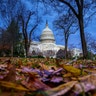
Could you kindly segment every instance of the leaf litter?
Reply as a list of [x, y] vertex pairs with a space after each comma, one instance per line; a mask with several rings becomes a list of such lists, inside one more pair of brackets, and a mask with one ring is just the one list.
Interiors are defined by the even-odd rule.
[[[88, 96], [89, 93], [89, 96], [95, 96], [96, 94], [95, 89], [96, 91], [96, 61], [80, 60], [75, 61], [70, 63], [69, 61], [66, 61], [62, 59], [61, 60], [53, 59], [46, 59], [48, 58], [43, 59], [37, 58], [39, 59], [33, 58], [2, 58], [4, 57], [0, 58], [0, 96], [4, 96], [3, 94], [5, 93], [12, 94], [11, 90], [12, 91], [13, 89], [13, 96], [16, 96], [18, 94], [17, 96], [72, 96]], [[20, 91], [22, 93], [19, 95]], [[9, 96], [11, 96], [10, 94]]]

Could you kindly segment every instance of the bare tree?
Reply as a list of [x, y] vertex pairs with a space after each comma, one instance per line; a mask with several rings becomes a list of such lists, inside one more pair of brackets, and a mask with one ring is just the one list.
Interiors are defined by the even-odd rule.
[[77, 28], [76, 21], [76, 20], [73, 15], [72, 17], [69, 16], [73, 14], [70, 13], [70, 10], [68, 10], [67, 14], [63, 14], [62, 16], [58, 16], [60, 17], [58, 18], [54, 21], [54, 28], [55, 26], [56, 30], [63, 31], [64, 36], [65, 40], [65, 48], [64, 55], [65, 53], [65, 58], [66, 60], [68, 53], [67, 55], [68, 41], [70, 35], [75, 33], [76, 32], [78, 27]]
[[[87, 58], [87, 47], [85, 37], [84, 29], [85, 25], [84, 27], [85, 23], [85, 20], [84, 22], [85, 17], [89, 17], [93, 14], [91, 14], [92, 12], [92, 8], [95, 8], [96, 8], [96, 7], [93, 6], [95, 5], [96, 6], [95, 0], [89, 0], [91, 1], [85, 0], [42, 0], [43, 2], [44, 3], [48, 3], [46, 4], [51, 5], [55, 7], [57, 11], [59, 8], [60, 13], [59, 14], [63, 12], [61, 11], [66, 12], [67, 8], [71, 8], [70, 9], [73, 13], [76, 18], [77, 18], [79, 27], [80, 29], [80, 33], [82, 48], [83, 54], [83, 58]], [[61, 7], [58, 7], [59, 6]]]
[[89, 2], [88, 0], [72, 0], [74, 1], [68, 0], [58, 0], [68, 6], [72, 11], [75, 16], [78, 20], [78, 22], [80, 30], [80, 34], [82, 47], [83, 54], [83, 58], [87, 58], [87, 54], [88, 56], [87, 51], [87, 46], [85, 38], [84, 29], [84, 12], [86, 8], [87, 10], [88, 11], [92, 3], [92, 1]]
[[1, 18], [1, 21], [4, 28], [4, 29], [7, 28], [13, 19], [14, 18], [17, 22], [17, 16], [19, 11], [18, 4], [19, 0], [0, 0], [0, 12], [1, 16], [0, 14]]
[[32, 34], [37, 27], [39, 22], [38, 19], [38, 18], [35, 12], [31, 10], [27, 9], [27, 11], [22, 5], [21, 8], [22, 6], [21, 10], [22, 9], [20, 14], [19, 17], [20, 22], [23, 35], [24, 39], [25, 44], [24, 42], [25, 46], [26, 57], [27, 56], [28, 56], [29, 49], [32, 38]]
[[[21, 0], [2, 0], [0, 1], [0, 5], [2, 5], [2, 6], [0, 10], [1, 15], [3, 23], [4, 21], [6, 22], [2, 25], [5, 25], [3, 26], [6, 30], [10, 24], [11, 23], [13, 19], [15, 19], [19, 25], [20, 30], [23, 34], [25, 44], [24, 42], [25, 47], [26, 55], [26, 56], [28, 55], [28, 51], [30, 46], [31, 39], [32, 39], [31, 37], [33, 32], [36, 28], [38, 25], [38, 17], [37, 13], [35, 9], [35, 7], [31, 6], [31, 8], [29, 8], [29, 6]], [[6, 24], [6, 29], [5, 27]]]
[[85, 35], [88, 48], [88, 51], [93, 51], [94, 54], [96, 51], [96, 40], [92, 35], [91, 33], [86, 32], [86, 34]]
[[93, 39], [90, 43], [91, 50], [95, 53], [96, 51], [96, 40]]

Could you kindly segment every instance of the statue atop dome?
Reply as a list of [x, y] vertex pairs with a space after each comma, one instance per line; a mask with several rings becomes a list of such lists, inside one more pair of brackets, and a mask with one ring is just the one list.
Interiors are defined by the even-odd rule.
[[48, 27], [48, 21], [46, 19], [46, 27]]

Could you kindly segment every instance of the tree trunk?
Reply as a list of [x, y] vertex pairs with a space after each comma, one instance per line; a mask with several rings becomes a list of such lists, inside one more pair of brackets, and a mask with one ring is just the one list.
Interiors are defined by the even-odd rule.
[[74, 7], [70, 4], [71, 3], [66, 1], [68, 0], [58, 0], [68, 6], [72, 11], [78, 20], [80, 29], [80, 34], [82, 46], [83, 56], [84, 59], [86, 59], [88, 54], [87, 51], [87, 47], [85, 38], [84, 29], [84, 24], [83, 17], [83, 13], [84, 9], [83, 11], [84, 5], [84, 0], [75, 0], [78, 10], [77, 12]]
[[25, 40], [25, 57], [28, 57], [29, 47], [29, 42], [26, 38]]
[[67, 50], [68, 40], [65, 34], [65, 59], [67, 59]]
[[11, 57], [13, 57], [13, 49], [14, 51], [13, 46], [13, 42], [12, 40], [11, 51]]
[[29, 56], [28, 55], [27, 53], [28, 53], [27, 43], [28, 43], [26, 39], [25, 40], [25, 57]]
[[82, 16], [77, 20], [79, 21], [80, 33], [81, 41], [83, 54], [83, 58], [86, 59], [87, 57], [87, 47], [85, 38], [84, 29], [83, 16]]

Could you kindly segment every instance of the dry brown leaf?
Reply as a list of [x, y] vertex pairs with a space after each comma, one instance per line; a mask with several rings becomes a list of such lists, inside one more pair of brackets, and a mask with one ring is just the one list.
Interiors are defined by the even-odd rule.
[[79, 81], [77, 84], [76, 83], [74, 87], [74, 91], [77, 95], [78, 94], [84, 91], [85, 92], [89, 92], [87, 91], [96, 89], [96, 74], [92, 74], [94, 75], [83, 76], [85, 77], [77, 78], [78, 82]]
[[22, 81], [21, 83], [25, 86], [27, 86], [25, 87], [32, 91], [35, 91], [39, 89], [46, 90], [50, 89], [51, 88], [42, 82], [41, 83], [41, 79], [40, 81], [38, 77], [37, 79], [38, 75], [36, 72], [29, 72], [28, 75], [29, 73], [29, 78], [28, 76], [27, 81]]
[[31, 80], [33, 78], [34, 79], [39, 76], [36, 72], [28, 72], [29, 76], [30, 78], [31, 76]]
[[32, 66], [32, 62], [30, 61], [28, 61], [27, 64], [28, 66]]
[[45, 84], [38, 79], [33, 79], [35, 80], [31, 79], [33, 80], [27, 81], [29, 82], [25, 81], [20, 82], [27, 88], [32, 91], [35, 91], [40, 89], [45, 90], [47, 90], [51, 88]]
[[42, 63], [39, 63], [40, 66], [42, 70], [49, 70], [48, 66]]
[[51, 89], [45, 92], [49, 95], [47, 96], [59, 96], [63, 95], [69, 91], [70, 89], [71, 91], [71, 88], [78, 82], [76, 81], [72, 81], [67, 83], [66, 83], [59, 86], [55, 88]]
[[23, 65], [23, 63], [21, 59], [18, 60], [18, 65]]
[[84, 69], [84, 71], [90, 74], [96, 74], [96, 70], [94, 69]]
[[7, 68], [9, 72], [5, 78], [2, 80], [6, 81], [10, 81], [8, 82], [12, 81], [10, 82], [15, 82], [16, 78], [16, 70], [15, 65], [10, 63], [10, 65], [9, 63]]

